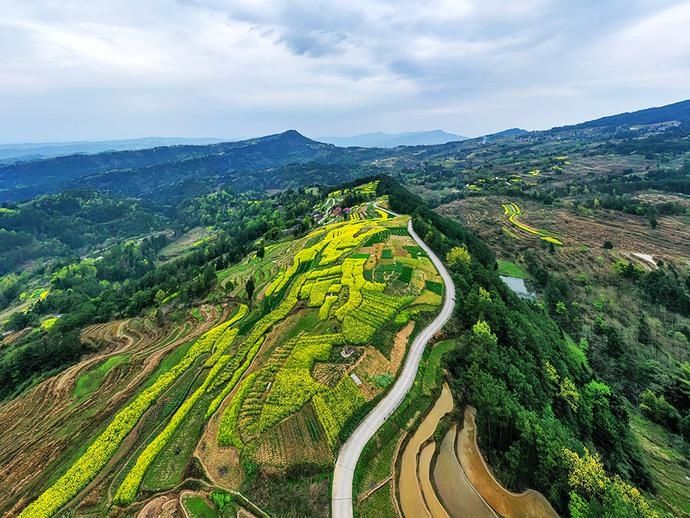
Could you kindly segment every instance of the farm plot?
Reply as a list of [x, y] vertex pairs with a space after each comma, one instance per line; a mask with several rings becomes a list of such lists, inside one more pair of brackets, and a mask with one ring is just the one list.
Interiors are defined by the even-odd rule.
[[[56, 512], [88, 486], [90, 491], [108, 488], [113, 503], [126, 508], [144, 494], [174, 487], [194, 470], [193, 455], [199, 456], [199, 445], [211, 443], [229, 461], [208, 477], [255, 465], [267, 472], [303, 463], [327, 467], [333, 460], [333, 453], [365, 404], [385, 390], [399, 360], [404, 356], [406, 340], [385, 363], [385, 372], [367, 372], [372, 381], [365, 392], [358, 377], [350, 375], [366, 346], [390, 353], [396, 333], [408, 324], [410, 314], [405, 310], [419, 295], [437, 295], [436, 272], [406, 233], [406, 217], [381, 216], [369, 205], [350, 212], [360, 217], [323, 226], [290, 243], [267, 247], [263, 259], [253, 254], [247, 260], [218, 274], [222, 282], [237, 282], [250, 276], [258, 278], [259, 296], [251, 310], [244, 305], [199, 338], [167, 355], [154, 375], [142, 383], [139, 391], [113, 415], [109, 423], [26, 510], [22, 516], [48, 516]], [[93, 364], [96, 380], [86, 385], [103, 383], [145, 360], [144, 351], [123, 348], [112, 359]], [[194, 309], [181, 331], [160, 337], [149, 352], [163, 351], [208, 317], [208, 309]], [[392, 264], [391, 275], [376, 281], [374, 272], [385, 263]], [[416, 275], [430, 281], [429, 285], [411, 282]], [[423, 308], [430, 313], [438, 309], [430, 302]], [[106, 495], [99, 505], [110, 505]], [[135, 332], [148, 333], [145, 325]], [[98, 484], [89, 484], [98, 476]]]
[[[294, 417], [304, 412], [313, 414], [317, 430], [312, 429], [312, 438], [319, 441], [319, 446], [310, 445], [308, 449], [332, 452], [340, 441], [344, 425], [369, 399], [382, 392], [389, 383], [371, 384], [360, 387], [349, 376], [347, 365], [360, 355], [340, 357], [340, 351], [347, 351], [348, 347], [387, 342], [385, 348], [390, 351], [397, 331], [408, 323], [409, 315], [402, 310], [423, 292], [434, 296], [435, 285], [416, 287], [401, 282], [407, 294], [393, 287], [390, 278], [373, 278], [367, 271], [379, 269], [404, 272], [411, 278], [417, 266], [430, 277], [436, 273], [419, 253], [415, 259], [406, 247], [413, 247], [412, 239], [401, 231], [405, 218], [359, 220], [332, 223], [314, 231], [303, 240], [307, 249], [297, 250], [294, 258], [266, 290], [269, 300], [287, 290], [298, 294], [294, 310], [306, 320], [306, 307], [318, 308], [318, 321], [301, 327], [298, 335], [275, 329], [266, 333], [266, 339], [278, 345], [233, 393], [223, 407], [216, 439], [221, 447], [230, 447], [265, 467], [286, 466], [312, 458], [303, 451], [284, 451], [283, 438], [299, 420]], [[384, 360], [384, 371], [368, 374], [390, 376], [390, 361], [398, 362], [404, 354], [404, 350], [393, 360]], [[395, 267], [399, 254], [406, 262]], [[378, 263], [383, 260], [391, 264], [393, 269]], [[382, 250], [388, 251], [384, 260]], [[436, 309], [429, 304], [429, 311]]]
[[[23, 407], [31, 408], [39, 421], [34, 420], [29, 434], [17, 427], [5, 437], [12, 438], [13, 448], [20, 448], [7, 466], [12, 471], [3, 475], [3, 479], [17, 492], [27, 483], [34, 484], [33, 494], [41, 495], [21, 513], [30, 516], [48, 516], [74, 496], [110, 461], [123, 439], [137, 422], [152, 400], [165, 391], [171, 380], [195, 359], [200, 347], [185, 347], [195, 335], [207, 329], [219, 315], [213, 307], [203, 306], [200, 313], [207, 320], [194, 328], [187, 320], [175, 328], [161, 329], [144, 319], [93, 325], [83, 332], [83, 340], [111, 343], [110, 353], [92, 357], [41, 384], [25, 396], [2, 409], [3, 420], [13, 412], [24, 412]], [[34, 468], [38, 458], [48, 467], [41, 478]], [[82, 389], [94, 382], [99, 385], [97, 392], [86, 393]], [[72, 389], [76, 379], [87, 379], [80, 383], [75, 397]], [[2, 495], [0, 501], [10, 505], [14, 498]], [[10, 452], [10, 446], [0, 441], [0, 450]], [[174, 368], [167, 358], [175, 358], [175, 365], [183, 363], [182, 368]], [[114, 411], [129, 399], [130, 403], [118, 412]], [[94, 431], [94, 422], [106, 424]], [[22, 481], [12, 482], [13, 477], [21, 477]]]
[[503, 204], [504, 213], [507, 217], [510, 223], [516, 228], [526, 233], [539, 238], [541, 240], [555, 245], [562, 246], [564, 242], [543, 230], [536, 229], [520, 221], [518, 218], [523, 213], [521, 208], [514, 202], [512, 203]]

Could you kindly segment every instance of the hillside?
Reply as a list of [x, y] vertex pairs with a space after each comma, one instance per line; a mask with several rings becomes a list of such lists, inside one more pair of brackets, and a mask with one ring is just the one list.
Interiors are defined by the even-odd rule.
[[[67, 421], [78, 434], [53, 436], [50, 427], [42, 427], [39, 433], [26, 435], [17, 429], [14, 442], [0, 445], [2, 453], [15, 452], [12, 463], [3, 465], [4, 479], [13, 481], [4, 488], [3, 505], [26, 504], [40, 487], [43, 493], [20, 516], [52, 514], [80, 493], [90, 495], [77, 501], [77, 509], [104, 512], [114, 504], [128, 507], [143, 495], [173, 487], [201, 468], [209, 483], [229, 490], [244, 487], [270, 509], [280, 503], [270, 501], [268, 476], [305, 464], [327, 470], [343, 437], [381, 394], [399, 369], [410, 336], [433, 315], [441, 300], [442, 284], [431, 262], [406, 233], [407, 216], [392, 218], [368, 201], [349, 208], [345, 221], [340, 215], [340, 204], [346, 195], [372, 200], [377, 184], [365, 184], [351, 192], [333, 191], [317, 209], [321, 225], [301, 237], [265, 246], [236, 265], [217, 271], [218, 288], [226, 300], [222, 305], [204, 306], [187, 314], [183, 322], [166, 330], [147, 317], [88, 329], [85, 335], [99, 350], [58, 377], [47, 380], [1, 410], [5, 418], [32, 407], [40, 396], [52, 390], [58, 394], [45, 422]], [[323, 515], [327, 492], [315, 501], [295, 500], [293, 507], [308, 506], [314, 514]], [[36, 457], [58, 454], [52, 467], [40, 473], [30, 471]], [[120, 406], [103, 406], [110, 394], [119, 394]], [[100, 412], [98, 421], [84, 420], [87, 410]], [[263, 477], [258, 481], [247, 467], [254, 464]], [[136, 337], [117, 346], [118, 336]], [[190, 333], [196, 340], [181, 339]]]
[[627, 127], [651, 125], [673, 122], [686, 122], [690, 120], [690, 100], [685, 100], [680, 102], [660, 107], [649, 108], [631, 112], [604, 117], [594, 120], [571, 126], [569, 128], [578, 128], [615, 127], [623, 126]]
[[[438, 310], [444, 291], [434, 268], [406, 231], [407, 221], [449, 269], [458, 294], [452, 319], [429, 343], [411, 391], [363, 451], [354, 479], [355, 509], [360, 516], [394, 516], [397, 506], [420, 506], [394, 490], [402, 484], [451, 515], [462, 505], [453, 488], [482, 496], [481, 512], [510, 515], [529, 503], [562, 515], [690, 516], [686, 482], [689, 432], [690, 226], [690, 126], [683, 103], [582, 126], [531, 132], [512, 130], [496, 136], [443, 144], [390, 149], [338, 148], [290, 132], [237, 143], [178, 147], [40, 160], [2, 169], [9, 200], [0, 209], [0, 326], [0, 419], [12, 425], [0, 441], [0, 512], [18, 515], [25, 507], [100, 515], [204, 509], [211, 515], [233, 516], [240, 508], [258, 515], [328, 516], [331, 478], [338, 448], [395, 380], [409, 344]], [[37, 182], [20, 186], [14, 173], [35, 173]]]
[[317, 160], [328, 156], [335, 149], [331, 145], [314, 142], [292, 130], [281, 134], [238, 142], [196, 146], [185, 145], [161, 147], [141, 150], [101, 153], [93, 155], [74, 155], [0, 166], [0, 201], [16, 201], [65, 189], [84, 188], [110, 189], [115, 192], [121, 192], [146, 194], [157, 189], [162, 185], [173, 186], [190, 179], [213, 178], [234, 173], [258, 171], [290, 164]]
[[[421, 141], [407, 140], [403, 137], [394, 144], [397, 148], [343, 148], [311, 140], [293, 130], [279, 134], [237, 142], [195, 146], [183, 145], [89, 155], [75, 155], [0, 165], [0, 202], [14, 202], [68, 189], [96, 189], [133, 197], [143, 197], [162, 205], [175, 205], [183, 199], [213, 191], [223, 185], [242, 191], [256, 188], [267, 190], [300, 187], [313, 174], [307, 170], [320, 169], [319, 179], [331, 168], [339, 172], [335, 177], [320, 180], [331, 184], [372, 174], [397, 172], [422, 167], [425, 160], [441, 157], [459, 160], [492, 151], [491, 144], [506, 152], [529, 152], [530, 147], [539, 146], [566, 147], [583, 140], [619, 147], [614, 152], [630, 154], [638, 152], [649, 143], [659, 150], [670, 145], [685, 149], [687, 142], [674, 140], [684, 135], [690, 122], [689, 100], [672, 105], [609, 117], [577, 125], [542, 131], [509, 130], [485, 137], [442, 143], [438, 139], [421, 146]], [[665, 137], [663, 143], [652, 141], [661, 134]], [[625, 132], [611, 133], [620, 126], [625, 126]]]

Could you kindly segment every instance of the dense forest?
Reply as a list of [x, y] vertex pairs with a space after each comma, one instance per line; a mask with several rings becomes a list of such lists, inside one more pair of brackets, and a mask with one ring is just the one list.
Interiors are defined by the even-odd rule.
[[[533, 303], [521, 300], [506, 287], [496, 274], [494, 256], [484, 243], [462, 227], [430, 211], [419, 198], [411, 195], [393, 181], [381, 181], [381, 192], [389, 193], [392, 208], [410, 210], [419, 233], [440, 254], [446, 255], [454, 246], [466, 247], [472, 260], [450, 263], [457, 291], [466, 295], [458, 297], [452, 331], [462, 336], [463, 347], [448, 359], [449, 378], [456, 397], [479, 408], [478, 419], [482, 447], [500, 479], [515, 491], [531, 487], [543, 492], [560, 511], [583, 517], [612, 516], [651, 516], [650, 508], [632, 486], [653, 490], [652, 480], [640, 457], [639, 447], [630, 434], [626, 404], [621, 396], [600, 380], [588, 366], [581, 347], [568, 341], [563, 332], [544, 309]], [[600, 487], [591, 487], [596, 479]]]

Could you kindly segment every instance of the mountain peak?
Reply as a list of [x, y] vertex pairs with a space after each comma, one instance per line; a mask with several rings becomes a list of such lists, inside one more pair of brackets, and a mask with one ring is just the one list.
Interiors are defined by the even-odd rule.
[[294, 129], [289, 129], [277, 135], [283, 139], [287, 139], [295, 141], [302, 141], [307, 142], [312, 140], [305, 136], [298, 131]]
[[294, 129], [289, 129], [280, 134], [282, 136], [298, 136], [304, 138], [306, 138], [301, 133]]

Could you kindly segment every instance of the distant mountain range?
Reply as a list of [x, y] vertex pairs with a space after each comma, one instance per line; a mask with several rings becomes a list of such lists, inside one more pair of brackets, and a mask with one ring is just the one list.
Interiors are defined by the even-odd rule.
[[[201, 145], [179, 144], [140, 149], [51, 157], [35, 160], [11, 160], [0, 164], [0, 202], [14, 202], [64, 190], [85, 189], [103, 190], [171, 206], [190, 196], [209, 192], [222, 186], [238, 191], [258, 190], [273, 191], [316, 183], [334, 184], [373, 174], [393, 174], [397, 171], [448, 156], [468, 156], [487, 146], [503, 146], [507, 149], [532, 143], [568, 139], [588, 139], [593, 142], [605, 142], [608, 138], [629, 139], [644, 134], [670, 131], [685, 135], [690, 127], [690, 100], [666, 106], [606, 117], [577, 125], [530, 132], [516, 128], [472, 139], [455, 136], [450, 142], [421, 145], [414, 135], [432, 134], [444, 141], [452, 137], [441, 138], [438, 132], [403, 134], [384, 139], [379, 132], [358, 140], [359, 146], [343, 147], [345, 140], [338, 140], [340, 146], [310, 139], [293, 130], [278, 134], [235, 142], [225, 142]], [[159, 139], [136, 139], [142, 145]], [[401, 147], [403, 142], [417, 147]], [[368, 147], [382, 141], [388, 144]]]
[[212, 138], [187, 138], [165, 137], [147, 137], [133, 139], [97, 141], [54, 142], [50, 143], [30, 143], [0, 144], [0, 160], [29, 160], [77, 154], [92, 154], [110, 151], [138, 150], [164, 146], [187, 145], [201, 145], [221, 142], [221, 140]]
[[608, 116], [574, 125], [566, 126], [559, 128], [554, 128], [555, 130], [564, 129], [580, 129], [604, 127], [624, 127], [629, 128], [635, 126], [640, 126], [658, 124], [669, 122], [676, 122], [690, 121], [690, 100], [683, 101], [659, 107], [650, 108]]
[[403, 146], [434, 145], [457, 141], [467, 140], [468, 137], [450, 133], [438, 129], [438, 130], [415, 132], [396, 133], [392, 134], [381, 132], [376, 132], [344, 137], [316, 137], [315, 140], [322, 142], [333, 144], [340, 147], [346, 147], [391, 148]]

